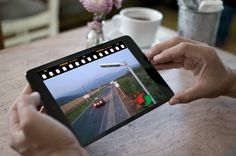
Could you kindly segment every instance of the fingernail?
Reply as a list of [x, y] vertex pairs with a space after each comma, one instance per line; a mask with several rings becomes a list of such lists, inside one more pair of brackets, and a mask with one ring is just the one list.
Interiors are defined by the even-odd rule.
[[169, 101], [170, 105], [174, 105], [179, 103], [179, 99], [172, 99]]
[[160, 58], [159, 54], [158, 56], [157, 54], [153, 59], [154, 61], [158, 61]]
[[36, 97], [39, 98], [40, 98], [40, 94], [37, 92], [33, 92], [31, 95]]
[[145, 52], [144, 53], [147, 58], [150, 56], [149, 51], [147, 51]]
[[34, 92], [30, 95], [33, 97], [34, 97], [34, 99], [38, 102], [36, 103], [40, 103], [41, 99], [40, 94], [38, 92]]

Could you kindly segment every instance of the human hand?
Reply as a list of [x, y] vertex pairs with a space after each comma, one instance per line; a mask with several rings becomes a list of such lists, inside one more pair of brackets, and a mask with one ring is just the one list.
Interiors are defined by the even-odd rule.
[[59, 156], [63, 155], [76, 156], [83, 156], [88, 155], [86, 151], [81, 147], [75, 137], [70, 130], [60, 123], [54, 119], [50, 117], [45, 114], [41, 113], [37, 110], [37, 107], [40, 106], [40, 96], [37, 92], [32, 93], [32, 90], [28, 84], [19, 97], [13, 104], [10, 109], [8, 113], [9, 134], [10, 142], [10, 146], [19, 153], [24, 156]]
[[172, 39], [159, 44], [150, 49], [146, 54], [147, 58], [152, 62], [156, 69], [164, 69], [179, 68], [183, 67], [184, 69], [191, 70], [197, 78], [196, 82], [189, 88], [174, 95], [170, 100], [170, 104], [187, 103], [200, 98], [211, 98], [216, 97], [222, 95], [230, 95], [232, 91], [232, 86], [235, 86], [235, 75], [229, 68], [225, 67], [219, 58], [215, 51], [215, 49], [203, 43], [190, 40], [179, 37], [176, 37]]

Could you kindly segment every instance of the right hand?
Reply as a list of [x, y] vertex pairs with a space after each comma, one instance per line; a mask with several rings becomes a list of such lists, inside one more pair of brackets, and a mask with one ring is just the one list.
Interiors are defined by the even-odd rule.
[[147, 58], [153, 63], [156, 69], [164, 69], [179, 68], [183, 67], [184, 69], [191, 70], [197, 78], [196, 82], [189, 88], [178, 93], [171, 98], [170, 104], [187, 103], [200, 98], [211, 98], [216, 97], [222, 95], [230, 95], [236, 80], [235, 75], [229, 68], [225, 67], [221, 60], [219, 58], [215, 51], [215, 49], [203, 43], [178, 37], [172, 39], [159, 44], [150, 49], [146, 54]]

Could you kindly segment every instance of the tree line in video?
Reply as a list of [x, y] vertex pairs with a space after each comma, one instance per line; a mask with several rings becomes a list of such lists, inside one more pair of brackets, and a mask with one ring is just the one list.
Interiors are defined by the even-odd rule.
[[[158, 86], [147, 74], [143, 68], [144, 67], [139, 66], [132, 69], [137, 76], [147, 89], [153, 97], [157, 102], [162, 100], [165, 99], [165, 96], [161, 91]], [[137, 93], [141, 93], [144, 92], [143, 90], [138, 83], [134, 83], [134, 82], [138, 82], [130, 72], [126, 72], [128, 73], [118, 79], [117, 80], [117, 81], [120, 85], [121, 90], [131, 99], [133, 100], [137, 95]]]

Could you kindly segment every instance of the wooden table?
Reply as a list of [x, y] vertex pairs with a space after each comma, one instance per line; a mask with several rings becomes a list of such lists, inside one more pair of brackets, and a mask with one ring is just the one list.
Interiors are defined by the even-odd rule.
[[[201, 156], [227, 156], [236, 155], [236, 100], [228, 97], [221, 97], [213, 99], [203, 99], [195, 101], [187, 105], [182, 105], [172, 106], [165, 104], [151, 112], [125, 126], [105, 137], [90, 145], [86, 148], [91, 155], [100, 156], [127, 156], [188, 156], [192, 155]], [[17, 154], [8, 147], [7, 138], [7, 112], [10, 105], [20, 92], [26, 83], [24, 73], [29, 69], [67, 55], [85, 48], [85, 42], [84, 37], [87, 31], [86, 28], [80, 28], [62, 34], [54, 38], [47, 39], [32, 43], [11, 48], [0, 51], [0, 118], [0, 156], [16, 156]], [[160, 72], [163, 77], [175, 92], [186, 88], [191, 85], [193, 81], [193, 77], [191, 73], [183, 70], [169, 70]], [[218, 53], [225, 63], [233, 68], [236, 68], [236, 57], [231, 54], [219, 50]], [[158, 35], [158, 39], [162, 41], [175, 36], [175, 32], [162, 27], [159, 31]]]

